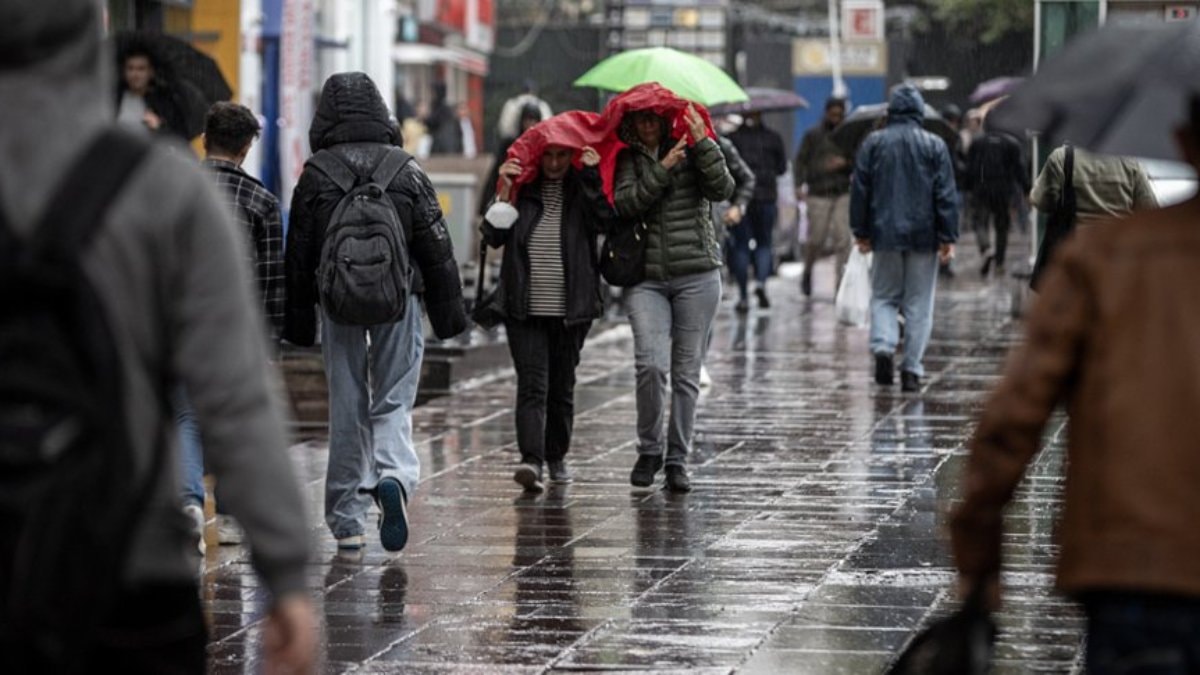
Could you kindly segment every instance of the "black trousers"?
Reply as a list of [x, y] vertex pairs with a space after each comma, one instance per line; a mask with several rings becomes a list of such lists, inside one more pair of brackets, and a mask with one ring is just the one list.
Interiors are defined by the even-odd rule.
[[986, 227], [989, 217], [995, 233], [995, 245], [994, 262], [998, 267], [1005, 264], [1009, 233], [1011, 226], [1011, 203], [998, 203], [991, 204], [984, 202], [979, 205], [978, 217], [982, 218], [983, 226]]
[[509, 347], [517, 374], [516, 430], [522, 461], [538, 464], [562, 460], [568, 452], [573, 431], [575, 372], [580, 360], [580, 353], [591, 324], [567, 326], [561, 318], [531, 317], [523, 321], [510, 320], [505, 323]]

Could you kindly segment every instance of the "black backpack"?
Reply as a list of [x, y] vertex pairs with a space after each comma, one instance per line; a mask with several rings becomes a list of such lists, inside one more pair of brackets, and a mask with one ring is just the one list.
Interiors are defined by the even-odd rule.
[[337, 185], [344, 194], [333, 211], [325, 233], [317, 276], [320, 303], [331, 320], [342, 325], [370, 326], [398, 321], [405, 315], [412, 279], [408, 248], [401, 220], [387, 188], [412, 157], [401, 149], [392, 147], [365, 181], [328, 149], [319, 151], [308, 161]]
[[55, 191], [39, 224], [27, 239], [21, 239], [0, 210], [0, 655], [17, 672], [71, 672], [88, 667], [81, 661], [112, 611], [122, 581], [132, 537], [163, 463], [161, 447], [148, 467], [136, 462], [124, 412], [121, 359], [100, 298], [80, 263], [109, 206], [149, 148], [149, 142], [127, 131], [111, 130], [100, 135]]

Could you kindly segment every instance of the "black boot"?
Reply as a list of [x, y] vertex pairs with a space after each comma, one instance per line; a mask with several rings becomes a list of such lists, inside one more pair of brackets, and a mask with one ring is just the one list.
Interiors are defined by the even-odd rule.
[[880, 385], [889, 386], [894, 383], [894, 368], [892, 355], [884, 353], [879, 353], [875, 355], [875, 382]]
[[690, 492], [692, 488], [686, 468], [682, 465], [672, 465], [666, 467], [666, 487], [670, 492], [685, 493]]
[[916, 374], [909, 371], [901, 371], [901, 383], [902, 391], [907, 392], [919, 392], [921, 388], [920, 377]]
[[756, 294], [758, 302], [758, 307], [761, 309], [769, 309], [771, 305], [765, 289], [766, 288], [761, 286], [756, 289]]
[[647, 488], [653, 485], [657, 472], [663, 467], [663, 458], [659, 456], [640, 454], [631, 473], [630, 480], [632, 486], [639, 488]]
[[812, 293], [812, 276], [810, 270], [806, 269], [802, 275], [800, 285], [802, 294], [806, 297], [811, 297]]

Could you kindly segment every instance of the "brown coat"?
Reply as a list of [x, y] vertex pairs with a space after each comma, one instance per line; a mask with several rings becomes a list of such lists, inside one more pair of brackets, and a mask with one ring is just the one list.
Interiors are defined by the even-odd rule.
[[965, 479], [965, 501], [954, 512], [951, 525], [954, 552], [959, 570], [968, 575], [990, 574], [999, 568], [1003, 510], [1036, 452], [1046, 421], [1061, 401], [1070, 415], [1065, 506], [1059, 528], [1058, 588], [1071, 593], [1103, 588], [1200, 596], [1200, 199], [1182, 205], [1081, 229], [1062, 249], [1045, 275], [1043, 289], [1029, 319], [1027, 341], [1011, 357], [1003, 379], [988, 404], [973, 439]]

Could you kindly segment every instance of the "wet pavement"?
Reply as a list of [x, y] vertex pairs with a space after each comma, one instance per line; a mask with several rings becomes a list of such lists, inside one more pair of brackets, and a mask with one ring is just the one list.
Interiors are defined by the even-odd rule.
[[[417, 410], [414, 419], [424, 478], [410, 508], [413, 537], [404, 553], [387, 555], [374, 540], [360, 559], [340, 559], [321, 519], [322, 474], [328, 451], [319, 438], [292, 448], [296, 464], [306, 481], [318, 552], [309, 577], [324, 624], [324, 672], [483, 673], [638, 671], [705, 673], [879, 673], [918, 629], [955, 605], [942, 517], [956, 494], [967, 438], [1008, 349], [1020, 339], [1020, 325], [1009, 318], [1009, 295], [970, 272], [941, 285], [924, 391], [916, 396], [871, 384], [866, 331], [837, 326], [832, 308], [833, 281], [827, 262], [818, 272], [816, 299], [801, 300], [794, 277], [772, 280], [774, 308], [738, 318], [727, 292], [709, 364], [715, 385], [702, 397], [692, 467], [694, 493], [631, 495], [627, 476], [635, 458], [632, 338], [624, 326], [592, 339], [580, 367], [573, 461], [576, 483], [535, 497], [522, 496], [510, 477], [517, 455], [512, 421], [513, 375], [505, 370]], [[1052, 519], [1060, 501], [1063, 423], [1060, 419], [1049, 430], [1056, 441], [1038, 459], [1011, 510], [1005, 548], [1008, 577], [995, 672], [1080, 672], [1081, 617], [1073, 606], [1052, 592]], [[213, 673], [257, 672], [262, 590], [241, 547], [210, 548], [203, 590], [213, 629], [210, 668]]]

